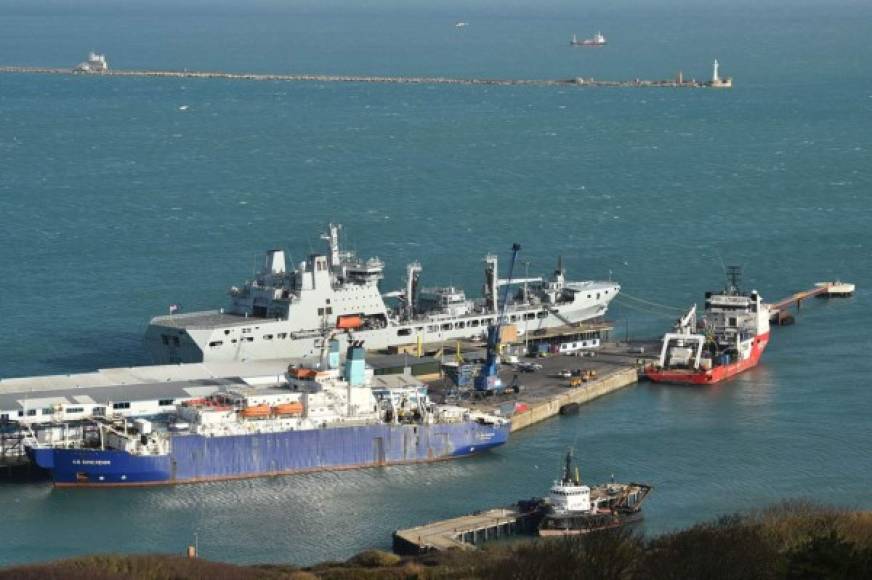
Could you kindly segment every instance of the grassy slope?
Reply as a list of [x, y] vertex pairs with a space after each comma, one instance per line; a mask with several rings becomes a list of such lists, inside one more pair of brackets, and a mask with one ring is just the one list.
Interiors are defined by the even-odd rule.
[[872, 514], [819, 508], [805, 504], [783, 504], [746, 517], [732, 516], [647, 540], [629, 529], [613, 530], [579, 538], [523, 543], [510, 547], [501, 546], [478, 552], [451, 552], [406, 559], [379, 551], [367, 551], [343, 563], [326, 563], [303, 569], [287, 566], [238, 566], [172, 556], [143, 555], [139, 556], [100, 555], [0, 570], [0, 578], [94, 580], [135, 578], [153, 580], [192, 578], [212, 579], [247, 578], [405, 579], [409, 578], [592, 579], [634, 580], [707, 578], [730, 579], [872, 578]]

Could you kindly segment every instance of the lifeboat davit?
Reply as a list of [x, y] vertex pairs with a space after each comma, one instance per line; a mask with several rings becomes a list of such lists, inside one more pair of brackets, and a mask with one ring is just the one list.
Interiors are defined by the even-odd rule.
[[261, 404], [244, 408], [241, 412], [241, 416], [245, 418], [258, 418], [267, 417], [271, 415], [271, 408], [266, 404]]
[[277, 415], [301, 415], [303, 412], [303, 405], [299, 402], [292, 402], [288, 403], [280, 404], [273, 408], [273, 412]]

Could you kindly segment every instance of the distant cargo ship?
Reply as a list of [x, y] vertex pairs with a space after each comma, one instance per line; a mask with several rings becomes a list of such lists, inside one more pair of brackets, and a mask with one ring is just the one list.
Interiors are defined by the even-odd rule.
[[728, 276], [728, 284], [723, 292], [706, 292], [704, 318], [701, 324], [697, 324], [695, 304], [677, 323], [674, 332], [664, 334], [659, 361], [646, 369], [645, 374], [650, 380], [657, 382], [693, 384], [713, 384], [731, 377], [757, 365], [769, 341], [770, 307], [764, 304], [756, 290], [747, 295], [739, 290], [740, 269], [731, 266]]
[[570, 46], [589, 47], [601, 47], [607, 45], [607, 41], [605, 37], [601, 32], [597, 32], [592, 38], [585, 39], [579, 42], [575, 34], [572, 34], [570, 42]]
[[[170, 314], [152, 318], [144, 340], [156, 364], [315, 357], [322, 347], [325, 328], [354, 327], [355, 337], [371, 349], [484, 337], [499, 311], [500, 288], [508, 282], [499, 278], [497, 255], [486, 255], [484, 297], [480, 300], [468, 299], [463, 289], [452, 286], [420, 288], [421, 263], [408, 264], [404, 289], [383, 293], [378, 289], [386, 264], [377, 258], [361, 259], [340, 245], [341, 226], [332, 224], [322, 237], [327, 243], [326, 252], [313, 253], [293, 271], [287, 271], [284, 250], [268, 251], [264, 270], [242, 286], [230, 288], [231, 303], [226, 309], [185, 313], [176, 305], [170, 306]], [[561, 260], [549, 278], [514, 279], [519, 288], [509, 296], [505, 322], [522, 333], [582, 322], [604, 315], [611, 300], [619, 294], [620, 285], [611, 281], [568, 281]], [[392, 307], [384, 300], [394, 300]]]
[[503, 418], [459, 407], [432, 404], [425, 386], [406, 376], [379, 377], [377, 384], [370, 369], [366, 368], [363, 348], [356, 344], [349, 348], [343, 371], [339, 367], [339, 342], [332, 340], [326, 369], [291, 367], [280, 385], [268, 387], [229, 387], [200, 400], [189, 401], [164, 420], [135, 419], [132, 427], [126, 419], [99, 419], [79, 438], [48, 444], [29, 442], [26, 446], [27, 455], [38, 466], [49, 471], [56, 485], [93, 487], [172, 484], [431, 461], [462, 457], [490, 449], [507, 442], [511, 423]]

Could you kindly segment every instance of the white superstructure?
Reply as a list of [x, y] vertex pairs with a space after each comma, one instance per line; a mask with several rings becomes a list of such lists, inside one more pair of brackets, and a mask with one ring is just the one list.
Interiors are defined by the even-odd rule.
[[99, 54], [94, 52], [90, 52], [86, 61], [78, 64], [74, 69], [75, 72], [89, 72], [93, 73], [106, 72], [110, 69], [105, 54]]
[[[263, 270], [252, 281], [230, 289], [230, 305], [219, 311], [178, 313], [152, 318], [144, 340], [157, 363], [249, 360], [319, 356], [332, 329], [339, 327], [354, 330], [354, 339], [363, 341], [368, 349], [383, 349], [391, 346], [483, 337], [498, 311], [499, 287], [507, 283], [499, 278], [497, 256], [486, 256], [484, 298], [472, 301], [457, 287], [419, 288], [422, 267], [417, 261], [408, 266], [405, 289], [382, 294], [379, 288], [385, 264], [377, 258], [363, 260], [340, 246], [341, 226], [332, 224], [322, 237], [327, 243], [327, 252], [312, 254], [292, 271], [287, 270], [283, 250], [269, 250]], [[515, 325], [519, 333], [581, 322], [604, 315], [609, 303], [620, 291], [620, 285], [610, 281], [567, 282], [561, 262], [551, 277], [514, 280], [520, 288], [509, 298], [506, 323]], [[384, 298], [396, 300], [396, 306], [388, 307]]]

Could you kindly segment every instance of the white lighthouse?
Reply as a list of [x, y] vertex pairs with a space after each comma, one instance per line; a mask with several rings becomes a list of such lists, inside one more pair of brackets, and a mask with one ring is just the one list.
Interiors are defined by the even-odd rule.
[[719, 74], [719, 62], [716, 58], [713, 63], [712, 79], [707, 85], [714, 88], [732, 88], [732, 77], [726, 77], [722, 79]]

